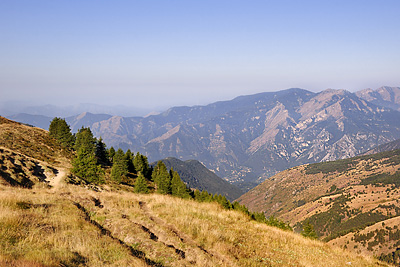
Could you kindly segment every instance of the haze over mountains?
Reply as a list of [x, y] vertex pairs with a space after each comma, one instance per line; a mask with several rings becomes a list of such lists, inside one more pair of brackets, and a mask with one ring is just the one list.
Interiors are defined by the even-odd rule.
[[133, 106], [129, 107], [121, 105], [109, 106], [105, 105], [101, 105], [90, 103], [86, 103], [64, 106], [59, 106], [50, 104], [44, 105], [32, 105], [32, 103], [16, 102], [0, 102], [0, 113], [4, 116], [11, 116], [22, 113], [47, 117], [61, 117], [65, 118], [66, 117], [75, 116], [82, 113], [87, 112], [98, 114], [106, 114], [124, 116], [144, 116], [153, 111], [152, 109], [137, 108]]
[[183, 107], [174, 107], [160, 114], [146, 117], [126, 117], [86, 113], [66, 118], [74, 132], [82, 126], [90, 126], [94, 134], [103, 138], [107, 145], [140, 152], [148, 156], [150, 162], [169, 157], [175, 157], [182, 160], [194, 159], [198, 160], [221, 177], [247, 190], [278, 172], [297, 165], [351, 157], [367, 151], [374, 147], [400, 138], [400, 112], [394, 109], [400, 105], [400, 89], [396, 87], [383, 87], [376, 90], [364, 90], [354, 94], [344, 90], [334, 90], [330, 89], [317, 93], [295, 88], [277, 92], [270, 92], [238, 97], [232, 100], [213, 103], [205, 106]]

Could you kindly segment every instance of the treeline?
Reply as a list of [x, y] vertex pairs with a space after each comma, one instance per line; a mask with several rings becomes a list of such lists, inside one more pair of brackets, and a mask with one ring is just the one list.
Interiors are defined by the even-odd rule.
[[163, 162], [159, 161], [155, 167], [149, 166], [147, 157], [139, 153], [133, 154], [129, 149], [125, 152], [121, 149], [116, 150], [112, 147], [108, 149], [103, 141], [94, 137], [89, 127], [82, 127], [76, 134], [72, 134], [70, 127], [63, 118], [54, 118], [51, 123], [49, 129], [49, 134], [53, 137], [66, 149], [71, 151], [74, 155], [72, 161], [72, 167], [71, 172], [75, 175], [89, 183], [98, 184], [111, 183], [132, 186], [135, 193], [150, 193], [155, 192], [161, 194], [166, 194], [187, 199], [192, 199], [199, 202], [218, 202], [223, 208], [241, 211], [254, 220], [260, 222], [286, 230], [293, 230], [289, 225], [273, 217], [266, 218], [263, 212], [250, 212], [245, 206], [235, 202], [231, 203], [226, 197], [219, 194], [211, 194], [206, 191], [192, 190], [181, 180], [179, 174], [171, 168], [169, 171]]

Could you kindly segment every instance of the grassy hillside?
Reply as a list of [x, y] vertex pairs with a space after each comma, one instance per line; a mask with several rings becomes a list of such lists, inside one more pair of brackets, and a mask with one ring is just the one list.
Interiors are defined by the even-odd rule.
[[297, 234], [280, 230], [251, 220], [242, 213], [223, 209], [217, 203], [203, 203], [155, 194], [143, 195], [119, 191], [115, 192], [107, 191], [97, 192], [70, 185], [66, 185], [56, 190], [36, 187], [32, 189], [20, 189], [13, 187], [0, 186], [0, 266], [164, 266], [314, 266], [321, 261], [327, 266], [386, 266], [371, 258], [362, 257], [324, 243], [303, 238]]
[[49, 183], [53, 183], [67, 172], [70, 166], [69, 152], [63, 150], [60, 146], [54, 139], [49, 137], [48, 132], [38, 128], [25, 125], [0, 117], [0, 184], [4, 184], [27, 187], [29, 188], [39, 181]]
[[[239, 202], [248, 206], [250, 210], [263, 211], [268, 215], [274, 215], [291, 223], [299, 232], [306, 221], [311, 223], [319, 237], [333, 244], [348, 248], [355, 251], [377, 256], [382, 256], [391, 253], [395, 253], [400, 244], [400, 233], [394, 225], [399, 222], [400, 210], [400, 150], [386, 152], [338, 161], [300, 166], [281, 172], [241, 197]], [[396, 255], [396, 263], [400, 260]]]

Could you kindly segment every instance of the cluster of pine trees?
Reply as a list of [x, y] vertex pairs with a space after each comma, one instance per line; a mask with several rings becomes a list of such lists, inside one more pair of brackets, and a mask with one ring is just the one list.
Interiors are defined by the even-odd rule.
[[185, 183], [181, 180], [179, 174], [171, 168], [169, 171], [162, 161], [158, 161], [157, 165], [153, 167], [149, 166], [147, 157], [137, 152], [136, 156], [128, 149], [125, 153], [120, 147], [117, 151], [112, 147], [108, 150], [101, 138], [95, 138], [89, 128], [82, 127], [75, 135], [71, 133], [70, 126], [66, 123], [65, 119], [58, 118], [54, 118], [51, 123], [49, 129], [49, 134], [57, 140], [64, 148], [75, 152], [72, 162], [72, 173], [89, 183], [100, 184], [108, 182], [133, 186], [136, 193], [146, 193], [155, 192], [161, 194], [167, 194], [182, 198], [191, 199], [201, 202], [218, 202], [223, 208], [237, 210], [246, 214], [254, 220], [261, 222], [287, 230], [291, 229], [289, 225], [273, 217], [267, 219], [263, 213], [250, 212], [244, 205], [241, 205], [237, 202], [231, 203], [226, 197], [219, 194], [212, 195], [206, 191], [193, 190], [187, 187]]

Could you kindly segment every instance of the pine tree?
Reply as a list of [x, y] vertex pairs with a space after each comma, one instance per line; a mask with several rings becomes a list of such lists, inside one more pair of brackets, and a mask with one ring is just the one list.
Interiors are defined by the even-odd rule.
[[49, 128], [49, 135], [55, 138], [63, 147], [67, 148], [72, 149], [75, 141], [73, 134], [71, 132], [70, 126], [66, 123], [65, 119], [60, 119], [62, 118], [55, 117], [51, 122]]
[[114, 159], [115, 153], [116, 153], [114, 148], [112, 146], [108, 151], [109, 162], [112, 163], [113, 161], [113, 157]]
[[122, 149], [118, 149], [114, 156], [113, 161], [113, 165], [111, 171], [111, 177], [115, 182], [120, 183], [121, 183], [128, 173], [128, 166], [125, 155]]
[[149, 193], [149, 188], [148, 190], [147, 182], [144, 176], [139, 171], [138, 177], [136, 179], [134, 187], [134, 192], [137, 193]]
[[213, 200], [213, 196], [210, 194], [205, 190], [204, 189], [201, 193], [200, 198], [202, 202], [211, 202]]
[[231, 204], [226, 198], [226, 197], [219, 194], [215, 194], [212, 199], [222, 205], [224, 208], [229, 209], [231, 208]]
[[135, 173], [136, 171], [133, 163], [134, 159], [134, 155], [132, 153], [130, 149], [128, 149], [125, 154], [125, 156], [128, 166], [128, 171], [132, 173]]
[[147, 157], [137, 152], [136, 156], [134, 158], [133, 163], [134, 167], [137, 172], [141, 172], [146, 178], [150, 178], [150, 174], [151, 174], [149, 166]]
[[92, 151], [87, 150], [85, 147], [82, 147], [77, 153], [72, 163], [73, 167], [71, 171], [76, 175], [81, 178], [91, 183], [100, 184], [105, 182], [103, 177], [104, 173], [100, 166], [101, 165], [97, 165], [97, 161]]
[[171, 192], [171, 178], [165, 165], [162, 161], [159, 161], [156, 166], [153, 172], [152, 178], [155, 183], [156, 187], [156, 192], [163, 194], [170, 194]]
[[76, 138], [74, 147], [75, 151], [79, 151], [82, 148], [84, 148], [89, 151], [94, 153], [96, 149], [96, 140], [93, 135], [89, 127], [85, 128], [86, 127], [82, 127], [78, 132], [76, 135]]
[[188, 190], [185, 184], [181, 179], [178, 173], [176, 172], [171, 168], [170, 173], [171, 178], [172, 176], [171, 183], [171, 194], [182, 198], [190, 198], [190, 195]]
[[111, 164], [110, 163], [107, 150], [106, 148], [106, 144], [103, 141], [101, 137], [96, 142], [96, 149], [95, 154], [99, 164], [106, 166]]

